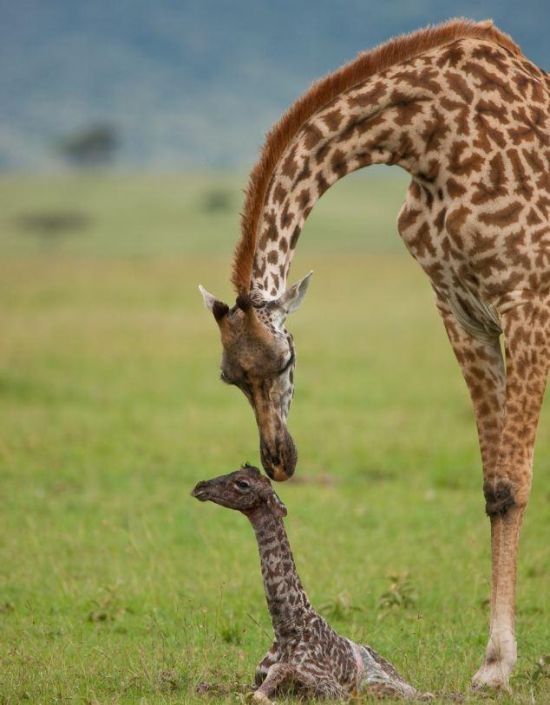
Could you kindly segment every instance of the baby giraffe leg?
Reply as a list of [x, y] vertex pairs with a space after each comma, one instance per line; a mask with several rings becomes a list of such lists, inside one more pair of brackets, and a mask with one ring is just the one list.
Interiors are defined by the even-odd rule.
[[292, 680], [295, 673], [295, 669], [291, 664], [278, 662], [271, 666], [261, 686], [253, 693], [250, 698], [252, 702], [263, 703], [267, 705], [271, 702], [270, 698], [285, 681]]
[[264, 681], [271, 666], [278, 662], [279, 658], [279, 652], [277, 643], [275, 640], [273, 644], [257, 667], [255, 674], [255, 685], [260, 686]]

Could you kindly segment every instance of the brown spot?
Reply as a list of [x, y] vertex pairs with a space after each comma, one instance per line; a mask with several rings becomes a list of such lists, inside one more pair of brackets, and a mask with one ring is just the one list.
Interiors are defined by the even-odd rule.
[[329, 187], [330, 185], [326, 179], [321, 171], [316, 174], [316, 180], [318, 188], [318, 197], [322, 196]]
[[299, 206], [302, 211], [309, 205], [311, 197], [309, 189], [305, 188], [300, 193], [297, 198], [297, 202]]
[[464, 56], [464, 50], [459, 42], [455, 42], [445, 49], [441, 54], [436, 61], [437, 65], [441, 67], [448, 65], [456, 68], [463, 58]]
[[298, 184], [302, 181], [307, 179], [311, 176], [311, 172], [309, 164], [310, 161], [308, 157], [304, 160], [304, 164], [301, 171], [300, 171], [292, 185], [292, 188], [295, 189]]
[[470, 73], [475, 79], [477, 83], [477, 87], [484, 92], [497, 92], [502, 98], [508, 102], [518, 100], [518, 97], [511, 88], [506, 76], [490, 70], [480, 63], [469, 61], [464, 64], [464, 70]]
[[415, 117], [423, 112], [423, 105], [421, 100], [413, 98], [398, 90], [394, 90], [390, 97], [391, 105], [395, 112], [394, 121], [398, 126], [403, 126], [410, 125]]
[[407, 243], [410, 250], [414, 253], [415, 257], [422, 258], [428, 255], [435, 258], [436, 252], [430, 233], [429, 227], [427, 223], [423, 222], [418, 229], [414, 237], [408, 236]]
[[448, 160], [448, 167], [451, 172], [456, 175], [463, 175], [468, 176], [474, 171], [479, 171], [484, 162], [484, 157], [480, 154], [470, 149], [466, 141], [459, 141], [454, 143], [451, 147]]
[[473, 92], [462, 75], [448, 70], [445, 75], [449, 88], [455, 93], [460, 96], [465, 103], [470, 104], [472, 103], [474, 96]]
[[398, 231], [402, 234], [406, 232], [416, 221], [421, 212], [422, 211], [406, 207], [401, 210], [399, 217], [397, 225], [398, 227]]
[[468, 217], [471, 213], [471, 211], [467, 206], [461, 205], [448, 212], [445, 223], [446, 230], [455, 237], [459, 234], [464, 227]]
[[300, 227], [296, 226], [292, 234], [290, 242], [290, 250], [294, 250], [298, 241], [300, 233]]
[[526, 218], [526, 223], [529, 225], [536, 225], [541, 224], [542, 220], [533, 208], [530, 208], [529, 212]]
[[519, 215], [523, 209], [523, 203], [516, 201], [494, 212], [482, 213], [478, 216], [480, 221], [488, 225], [495, 225], [499, 227], [505, 227], [517, 222]]
[[304, 144], [307, 150], [312, 150], [324, 137], [323, 132], [314, 123], [308, 123], [304, 126], [303, 131], [305, 136], [304, 140]]
[[549, 145], [550, 139], [546, 131], [546, 123], [547, 121], [545, 112], [538, 107], [532, 107], [528, 113], [528, 107], [522, 106], [513, 111], [512, 115], [522, 126], [509, 129], [508, 132], [512, 140], [516, 143], [522, 141], [533, 141], [536, 137], [541, 145]]
[[530, 182], [530, 177], [528, 174], [522, 161], [518, 150], [514, 148], [509, 148], [506, 153], [510, 160], [515, 181], [515, 192], [526, 200], [530, 200], [533, 194], [533, 189]]
[[367, 90], [358, 93], [348, 99], [348, 104], [352, 107], [368, 107], [379, 102], [385, 94], [387, 89], [385, 84], [381, 81], [377, 81], [372, 87]]
[[483, 43], [472, 50], [472, 57], [475, 59], [483, 59], [486, 63], [491, 64], [502, 74], [507, 73], [510, 67], [506, 55], [500, 49], [500, 48]]
[[480, 115], [484, 115], [492, 117], [500, 124], [509, 124], [509, 119], [507, 113], [507, 107], [504, 105], [498, 105], [496, 102], [486, 98], [482, 98], [476, 103], [475, 112]]
[[452, 198], [458, 198], [466, 193], [466, 188], [452, 177], [447, 180], [446, 185], [448, 194]]
[[470, 108], [461, 101], [454, 101], [444, 96], [440, 101], [441, 107], [450, 113], [454, 113], [454, 115], [457, 135], [467, 136], [470, 132], [468, 123], [468, 119], [470, 111]]
[[340, 110], [336, 108], [323, 115], [322, 114], [322, 119], [330, 130], [334, 132], [339, 128], [343, 118], [343, 116]]
[[279, 182], [276, 186], [273, 192], [273, 198], [276, 203], [282, 204], [284, 200], [288, 193], [281, 183]]
[[294, 145], [291, 149], [286, 157], [283, 162], [281, 172], [286, 176], [293, 179], [296, 174], [298, 170], [298, 164], [295, 160], [295, 156], [297, 151], [297, 145]]
[[330, 145], [327, 141], [317, 150], [314, 156], [315, 160], [317, 164], [321, 164], [325, 159], [327, 155], [330, 150]]
[[344, 176], [347, 172], [346, 155], [342, 150], [337, 149], [334, 152], [331, 159], [331, 167], [334, 172], [340, 177]]
[[474, 245], [471, 250], [471, 255], [479, 255], [495, 247], [496, 241], [494, 236], [484, 236], [479, 232], [476, 231]]
[[472, 203], [477, 204], [484, 204], [506, 194], [507, 192], [507, 182], [504, 161], [500, 153], [498, 153], [489, 161], [489, 168], [486, 181], [481, 180], [474, 183], [475, 189], [471, 199]]
[[424, 128], [420, 134], [424, 144], [425, 151], [438, 150], [441, 145], [443, 140], [449, 131], [449, 126], [445, 123], [444, 116], [432, 105], [432, 119], [426, 122]]

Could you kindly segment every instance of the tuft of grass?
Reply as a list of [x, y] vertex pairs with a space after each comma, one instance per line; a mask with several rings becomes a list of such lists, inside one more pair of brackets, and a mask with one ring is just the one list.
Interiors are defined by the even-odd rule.
[[416, 588], [408, 571], [401, 573], [393, 573], [388, 576], [389, 586], [381, 595], [378, 602], [379, 618], [382, 618], [393, 610], [408, 609], [414, 608], [418, 602], [418, 596]]
[[340, 622], [347, 621], [352, 617], [354, 612], [361, 611], [361, 607], [352, 604], [350, 593], [344, 590], [339, 593], [334, 597], [321, 604], [319, 608], [320, 612], [328, 619], [332, 619], [340, 621]]

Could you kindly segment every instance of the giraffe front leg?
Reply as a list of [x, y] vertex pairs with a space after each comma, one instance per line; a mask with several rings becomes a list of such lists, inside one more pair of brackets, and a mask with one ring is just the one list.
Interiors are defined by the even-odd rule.
[[275, 640], [271, 647], [264, 657], [257, 666], [255, 673], [255, 685], [260, 686], [266, 678], [270, 667], [277, 663], [280, 657], [277, 643]]
[[[443, 319], [448, 336], [470, 393], [476, 419], [483, 469], [484, 487], [496, 471], [503, 427], [506, 396], [506, 375], [498, 336], [478, 338], [466, 330], [457, 320], [445, 301], [438, 300], [438, 307]], [[499, 526], [499, 515], [491, 519], [492, 575], [491, 614], [495, 613], [496, 588], [496, 573], [501, 553], [501, 545], [504, 539]], [[490, 669], [482, 667], [474, 679], [475, 684], [481, 684], [482, 680], [497, 682], [489, 674]], [[508, 634], [506, 661], [511, 664], [515, 659], [515, 641], [511, 642]], [[487, 665], [495, 659], [489, 653], [486, 658]], [[501, 681], [508, 680], [506, 675]]]
[[496, 468], [486, 474], [484, 485], [487, 512], [490, 516], [493, 551], [492, 588], [490, 635], [483, 664], [474, 676], [472, 683], [474, 688], [497, 688], [509, 690], [508, 680], [516, 660], [515, 619], [515, 599], [517, 554], [522, 518], [530, 494], [535, 436], [550, 363], [550, 326], [548, 322], [548, 308], [550, 301], [526, 304], [511, 311], [503, 317], [506, 347], [507, 376], [505, 413]]
[[295, 675], [295, 669], [291, 664], [278, 662], [270, 667], [264, 680], [259, 688], [249, 695], [249, 700], [253, 703], [262, 703], [265, 705], [271, 705], [270, 697], [274, 694], [281, 685], [287, 681], [292, 680]]

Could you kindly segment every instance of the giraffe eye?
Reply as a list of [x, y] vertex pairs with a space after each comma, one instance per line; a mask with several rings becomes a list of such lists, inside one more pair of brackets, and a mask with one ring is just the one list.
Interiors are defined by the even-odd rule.
[[239, 489], [243, 490], [247, 490], [250, 488], [250, 484], [248, 481], [244, 480], [238, 480], [234, 483]]
[[281, 368], [277, 374], [281, 375], [286, 372], [289, 368], [294, 362], [295, 358], [294, 351], [291, 351], [290, 357], [289, 358], [282, 368]]

